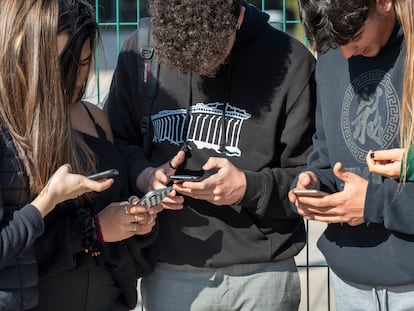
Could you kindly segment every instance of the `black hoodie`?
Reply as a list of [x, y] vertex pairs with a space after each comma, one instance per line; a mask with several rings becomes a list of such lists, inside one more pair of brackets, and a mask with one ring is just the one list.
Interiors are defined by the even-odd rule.
[[[161, 165], [173, 157], [184, 141], [190, 144], [192, 156], [185, 162], [185, 168], [200, 169], [209, 157], [225, 157], [245, 173], [247, 181], [247, 191], [237, 206], [216, 206], [207, 202], [186, 198], [184, 209], [179, 211], [165, 210], [159, 214], [160, 230], [158, 242], [159, 248], [159, 260], [173, 264], [188, 264], [201, 267], [205, 266], [216, 267], [240, 263], [250, 263], [276, 261], [293, 257], [301, 250], [305, 242], [305, 232], [302, 219], [291, 211], [287, 197], [291, 182], [303, 167], [311, 147], [311, 138], [314, 131], [314, 58], [301, 43], [267, 24], [268, 15], [245, 3], [246, 11], [242, 27], [238, 32], [228, 63], [222, 66], [214, 78], [190, 74], [179, 74], [164, 66], [159, 67], [159, 89], [152, 108], [151, 118], [154, 130], [152, 157], [146, 160], [142, 148], [142, 136], [140, 132], [141, 103], [137, 93], [137, 72], [139, 57], [137, 51], [137, 33], [133, 34], [125, 43], [119, 57], [110, 92], [105, 106], [118, 144], [130, 165], [130, 181], [133, 186], [137, 177], [145, 167]], [[189, 102], [189, 85], [191, 85], [192, 101]]]

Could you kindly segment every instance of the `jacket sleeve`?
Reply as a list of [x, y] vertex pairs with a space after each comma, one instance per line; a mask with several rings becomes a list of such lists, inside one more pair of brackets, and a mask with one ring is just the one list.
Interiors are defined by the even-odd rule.
[[332, 165], [329, 158], [328, 151], [323, 124], [322, 115], [322, 108], [317, 99], [316, 115], [315, 116], [316, 127], [316, 131], [313, 137], [313, 148], [312, 152], [308, 155], [308, 162], [307, 166], [305, 170], [314, 172], [318, 177], [320, 181], [321, 190], [330, 193], [337, 192], [336, 180], [332, 169]]
[[364, 213], [364, 221], [374, 223], [383, 223], [386, 229], [406, 234], [414, 235], [414, 208], [413, 204], [414, 200], [414, 183], [411, 182], [401, 183], [393, 179], [385, 178], [382, 184], [377, 184], [369, 182], [365, 200]]
[[[313, 144], [312, 150], [308, 156], [307, 161], [307, 167], [302, 170], [305, 171], [309, 171], [314, 172], [318, 176], [320, 183], [321, 190], [328, 193], [332, 193], [338, 191], [336, 186], [335, 177], [330, 163], [323, 125], [322, 118], [322, 109], [317, 98], [316, 110], [315, 117], [316, 131], [312, 138]], [[297, 176], [293, 181], [290, 188], [295, 188], [297, 181]], [[296, 206], [291, 202], [291, 207], [294, 212], [297, 212]]]
[[145, 168], [152, 165], [145, 157], [143, 146], [143, 136], [140, 130], [140, 122], [142, 114], [138, 94], [138, 79], [137, 81], [139, 56], [137, 49], [137, 36], [138, 32], [136, 30], [126, 41], [123, 46], [119, 55], [117, 65], [112, 80], [109, 92], [103, 108], [106, 113], [111, 125], [117, 147], [123, 156], [128, 161], [129, 181], [131, 186], [136, 192], [136, 178]]
[[294, 83], [291, 79], [288, 84], [287, 103], [284, 120], [280, 134], [276, 139], [280, 140], [279, 146], [284, 146], [282, 151], [278, 160], [278, 165], [274, 167], [267, 167], [258, 172], [245, 171], [247, 186], [245, 194], [240, 204], [254, 214], [259, 218], [292, 218], [297, 216], [291, 209], [287, 194], [289, 192], [292, 181], [306, 165], [307, 156], [311, 150], [312, 146], [312, 136], [315, 131], [314, 115], [315, 113], [315, 90], [314, 67], [314, 59], [310, 55], [304, 54], [308, 55], [298, 63], [299, 68], [291, 68], [296, 73]]
[[4, 207], [0, 206], [1, 231], [0, 236], [0, 268], [2, 268], [15, 259], [33, 245], [34, 241], [44, 232], [44, 224], [40, 212], [32, 205], [26, 205], [21, 209], [14, 212], [12, 219], [8, 223], [4, 222]]

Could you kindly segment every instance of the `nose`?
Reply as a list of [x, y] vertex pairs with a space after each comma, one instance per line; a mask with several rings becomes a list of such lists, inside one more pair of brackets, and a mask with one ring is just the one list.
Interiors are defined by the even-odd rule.
[[353, 45], [350, 43], [347, 44], [340, 47], [342, 54], [344, 58], [348, 59], [353, 56], [354, 56], [355, 49]]

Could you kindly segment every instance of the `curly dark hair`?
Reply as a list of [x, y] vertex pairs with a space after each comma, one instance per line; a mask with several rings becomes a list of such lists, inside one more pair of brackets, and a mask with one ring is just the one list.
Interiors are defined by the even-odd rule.
[[192, 72], [210, 76], [214, 74], [220, 65], [226, 61], [226, 51], [230, 42], [230, 38], [236, 33], [237, 23], [241, 8], [241, 0], [150, 0], [151, 25], [158, 61], [171, 67], [183, 73]]
[[359, 35], [358, 30], [362, 27], [368, 16], [369, 10], [375, 6], [375, 0], [298, 0], [299, 12], [307, 37], [311, 44], [318, 52], [322, 53], [331, 48], [335, 48], [339, 46], [344, 45], [356, 39]]

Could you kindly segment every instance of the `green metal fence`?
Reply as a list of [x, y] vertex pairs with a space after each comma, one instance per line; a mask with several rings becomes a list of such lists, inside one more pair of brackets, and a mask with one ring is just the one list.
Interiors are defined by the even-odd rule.
[[[112, 74], [116, 64], [116, 59], [123, 42], [138, 26], [139, 19], [149, 15], [147, 7], [147, 0], [88, 0], [96, 7], [96, 17], [100, 27], [103, 46], [103, 51], [97, 56], [96, 77], [88, 87], [87, 95], [89, 100], [99, 105], [108, 91]], [[310, 311], [333, 310], [329, 280], [329, 270], [323, 257], [316, 248], [316, 240], [324, 228], [323, 224], [306, 222], [308, 243], [302, 252], [298, 255], [296, 259], [301, 278], [302, 295], [300, 311]], [[269, 14], [270, 18], [269, 22], [275, 27], [290, 34], [295, 37], [306, 45], [306, 39], [298, 15], [296, 0], [247, 0]], [[140, 310], [139, 305], [136, 310]]]

